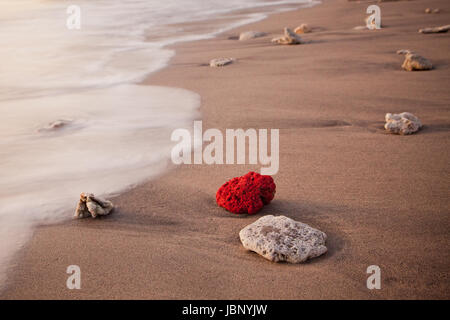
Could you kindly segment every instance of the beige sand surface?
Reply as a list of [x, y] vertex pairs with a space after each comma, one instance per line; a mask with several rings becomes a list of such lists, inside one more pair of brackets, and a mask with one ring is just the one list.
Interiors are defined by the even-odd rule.
[[[274, 15], [265, 20], [221, 35], [215, 39], [182, 44], [176, 47], [177, 53], [170, 66], [149, 78], [147, 84], [182, 87], [202, 95], [203, 128], [280, 128], [280, 171], [275, 177], [277, 192], [275, 200], [255, 216], [235, 216], [216, 206], [215, 195], [217, 188], [228, 179], [261, 167], [242, 165], [184, 165], [115, 199], [119, 209], [106, 219], [73, 221], [60, 225], [40, 227], [27, 247], [22, 252], [10, 276], [9, 285], [0, 298], [51, 299], [121, 298], [180, 299], [287, 299], [343, 298], [382, 299], [450, 298], [450, 220], [449, 215], [450, 89], [450, 33], [426, 35], [417, 33], [419, 28], [450, 24], [450, 2], [446, 0], [422, 0], [379, 3], [384, 29], [375, 31], [352, 29], [363, 24], [368, 1], [329, 0], [317, 7]], [[329, 237], [327, 254], [306, 264], [294, 265], [272, 263], [243, 249], [237, 236], [240, 229], [266, 214], [283, 214], [326, 232]], [[420, 133], [410, 136], [385, 135], [383, 128], [385, 112], [404, 112], [416, 114], [425, 126]], [[309, 44], [295, 46], [276, 46], [269, 41], [286, 26], [293, 28], [305, 22], [315, 28], [314, 32], [302, 36]], [[432, 60], [435, 70], [423, 72], [406, 72], [400, 68], [404, 57], [394, 54], [398, 49], [411, 49]], [[80, 265], [82, 272], [82, 290], [66, 289], [66, 267], [72, 264]], [[366, 287], [368, 265], [380, 265], [382, 273], [382, 289], [370, 291]], [[246, 29], [269, 32], [268, 36], [245, 42], [232, 39]], [[237, 62], [221, 69], [207, 67], [209, 60], [221, 56], [238, 58]], [[426, 7], [441, 8], [440, 14], [424, 14]]]

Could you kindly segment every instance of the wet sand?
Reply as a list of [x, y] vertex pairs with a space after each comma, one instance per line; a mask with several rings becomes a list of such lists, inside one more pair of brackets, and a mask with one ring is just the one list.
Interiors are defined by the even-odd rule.
[[[329, 0], [316, 7], [274, 15], [263, 21], [222, 34], [215, 39], [186, 43], [176, 46], [177, 54], [169, 67], [151, 76], [144, 84], [186, 88], [201, 94], [203, 129], [268, 128], [280, 129], [280, 170], [274, 177], [277, 187], [275, 200], [254, 216], [236, 216], [216, 206], [214, 193], [226, 180], [261, 167], [253, 165], [180, 165], [156, 180], [144, 184], [113, 199], [119, 208], [108, 218], [78, 220], [39, 228], [12, 268], [6, 290], [0, 296], [4, 299], [339, 299], [449, 299], [450, 285], [449, 153], [450, 147], [450, 33], [424, 35], [417, 32], [419, 28], [450, 24], [450, 2], [443, 0], [424, 0], [377, 3], [381, 7], [383, 30], [352, 30], [363, 23], [367, 6], [375, 2], [349, 2], [345, 0]], [[305, 264], [294, 265], [273, 263], [243, 249], [237, 234], [242, 228], [265, 214], [285, 215], [326, 232], [328, 253]], [[409, 136], [386, 135], [383, 128], [385, 112], [416, 114], [425, 126], [419, 133]], [[310, 43], [297, 46], [279, 46], [269, 43], [272, 37], [281, 33], [285, 25], [293, 28], [305, 22], [316, 29], [302, 37]], [[433, 71], [407, 72], [400, 68], [404, 58], [394, 53], [400, 49], [411, 49], [430, 59], [435, 67]], [[82, 290], [66, 289], [66, 267], [75, 264], [82, 269]], [[366, 268], [370, 265], [380, 265], [382, 276], [382, 290], [368, 290]], [[209, 60], [222, 56], [237, 58], [237, 62], [221, 69], [207, 67]], [[247, 30], [265, 31], [268, 36], [244, 42], [234, 40], [239, 33]], [[442, 9], [440, 14], [424, 14], [426, 7]]]

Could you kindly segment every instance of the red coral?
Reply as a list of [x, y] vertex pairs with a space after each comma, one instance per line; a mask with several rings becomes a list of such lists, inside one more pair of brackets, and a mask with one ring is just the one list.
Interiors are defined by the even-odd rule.
[[216, 200], [218, 205], [233, 213], [240, 214], [246, 213], [253, 214], [261, 210], [263, 206], [269, 204], [274, 197], [276, 190], [276, 186], [271, 176], [263, 175], [254, 172], [250, 172], [243, 176], [234, 178], [222, 185], [218, 190], [216, 194]]

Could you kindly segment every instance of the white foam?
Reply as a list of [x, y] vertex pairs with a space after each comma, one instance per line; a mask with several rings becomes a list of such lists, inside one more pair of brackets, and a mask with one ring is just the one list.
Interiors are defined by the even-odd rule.
[[[111, 195], [159, 174], [167, 168], [171, 147], [170, 136], [173, 129], [190, 126], [197, 113], [201, 98], [196, 94], [187, 90], [161, 87], [150, 87], [130, 84], [103, 89], [94, 89], [86, 92], [3, 102], [0, 107], [1, 118], [0, 139], [0, 255], [0, 282], [4, 273], [5, 263], [12, 255], [30, 236], [31, 227], [36, 224], [57, 222], [71, 217], [80, 192], [85, 191], [101, 195]], [[50, 130], [48, 124], [58, 119], [68, 119], [63, 126]], [[33, 112], [36, 108], [41, 112]]]

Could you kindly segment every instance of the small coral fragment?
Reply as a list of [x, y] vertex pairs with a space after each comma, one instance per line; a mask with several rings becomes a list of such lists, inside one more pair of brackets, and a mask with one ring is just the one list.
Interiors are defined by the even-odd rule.
[[404, 112], [399, 114], [395, 114], [387, 113], [385, 117], [386, 124], [385, 125], [385, 129], [390, 133], [396, 134], [405, 135], [411, 134], [418, 131], [422, 126], [422, 124], [418, 118], [412, 114], [408, 112]]
[[290, 45], [301, 44], [302, 42], [301, 38], [295, 33], [291, 30], [289, 28], [285, 27], [284, 30], [284, 36], [277, 37], [272, 39], [272, 43], [280, 44], [285, 45]]
[[80, 193], [80, 199], [77, 206], [75, 213], [75, 218], [84, 218], [90, 216], [94, 217], [108, 215], [113, 210], [114, 206], [110, 201], [106, 200], [96, 197], [92, 194], [88, 193]]

